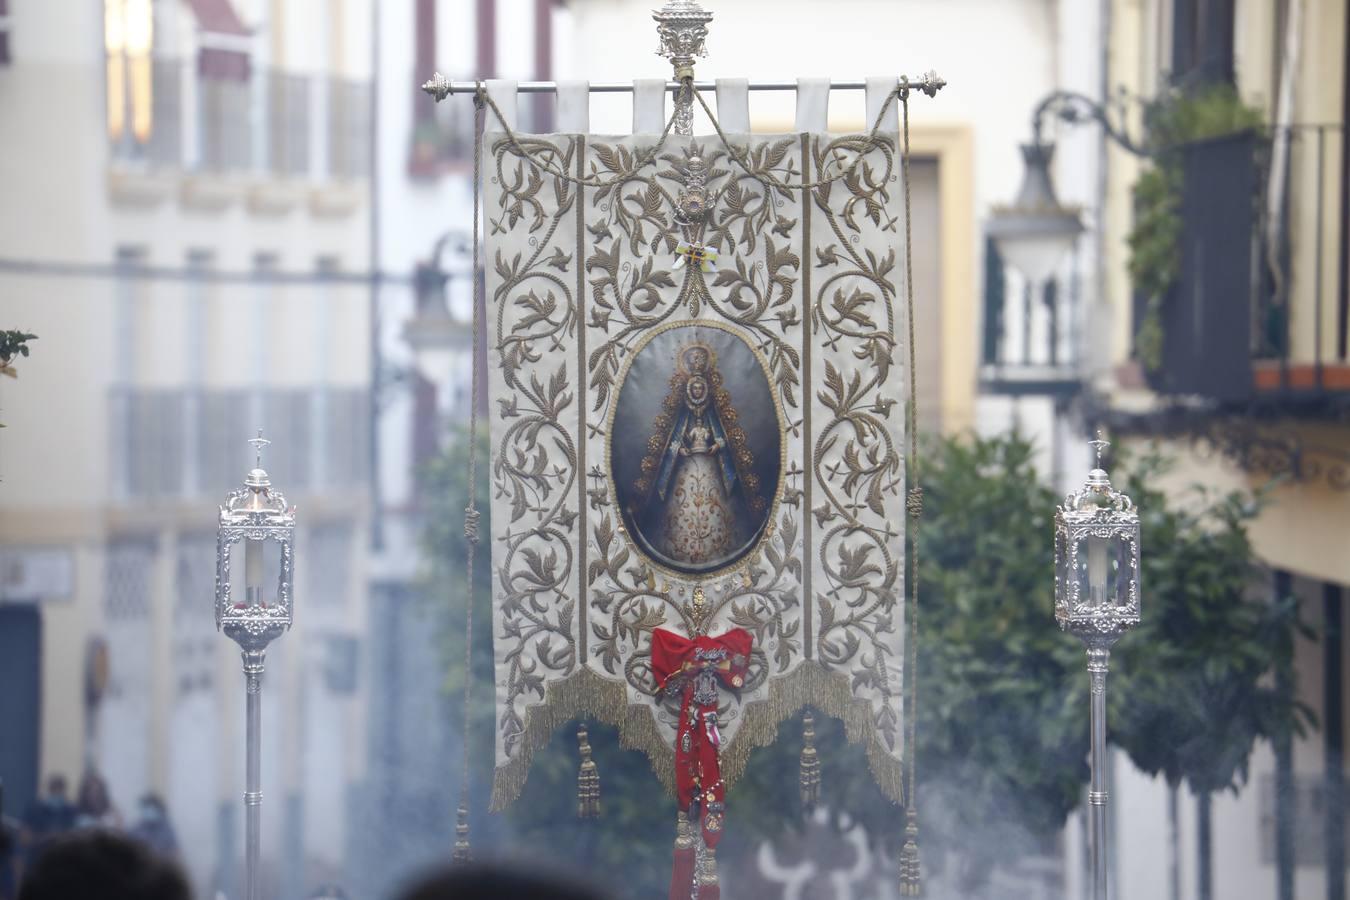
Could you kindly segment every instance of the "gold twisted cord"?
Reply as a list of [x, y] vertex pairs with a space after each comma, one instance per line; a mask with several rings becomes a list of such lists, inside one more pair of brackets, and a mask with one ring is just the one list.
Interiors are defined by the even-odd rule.
[[[908, 97], [907, 79], [888, 93], [861, 148], [851, 163], [839, 173], [809, 182], [788, 185], [769, 172], [753, 172], [744, 157], [745, 153], [733, 145], [690, 76], [685, 86], [698, 100], [731, 158], [749, 175], [767, 186], [776, 187], [789, 191], [815, 189], [852, 176], [868, 153], [879, 145], [879, 134], [886, 115], [897, 98]], [[631, 178], [632, 174], [655, 161], [666, 144], [678, 113], [678, 103], [668, 119], [657, 143], [650, 150], [635, 154], [635, 165], [629, 172], [604, 179], [572, 175], [538, 154], [532, 153], [523, 146], [483, 83], [479, 82], [474, 95], [476, 104], [484, 104], [492, 110], [511, 147], [533, 166], [567, 182], [585, 187], [604, 188]]]
[[468, 476], [464, 531], [466, 550], [466, 571], [462, 738], [463, 743], [459, 811], [464, 847], [455, 849], [457, 854], [468, 855], [468, 798], [470, 769], [469, 760], [470, 752], [473, 622], [475, 557], [478, 543], [480, 514], [476, 507], [477, 433], [480, 372], [479, 367], [481, 336], [481, 306], [485, 299], [482, 279], [480, 275], [480, 251], [481, 157], [485, 116], [481, 95], [475, 95], [475, 132], [473, 170], [473, 214], [472, 233], [473, 255], [473, 279], [471, 393], [467, 467]]
[[903, 95], [907, 104], [908, 89], [900, 84], [889, 92], [865, 138], [865, 146], [860, 149], [850, 165], [837, 174], [809, 182], [792, 185], [785, 183], [768, 171], [761, 173], [752, 171], [745, 159], [745, 151], [734, 147], [722, 129], [718, 120], [713, 114], [700, 91], [694, 88], [694, 94], [710, 120], [732, 159], [750, 176], [769, 186], [780, 188], [788, 191], [814, 189], [852, 176], [867, 154], [877, 147], [881, 142], [878, 137], [887, 112], [897, 98]]
[[678, 111], [678, 104], [667, 121], [658, 141], [650, 150], [635, 154], [634, 167], [627, 173], [603, 179], [572, 175], [540, 156], [530, 152], [522, 145], [518, 136], [508, 123], [483, 83], [479, 82], [475, 92], [475, 104], [485, 103], [493, 112], [510, 145], [533, 166], [567, 182], [585, 187], [608, 187], [631, 178], [633, 173], [654, 162], [664, 147], [673, 127]]
[[911, 486], [906, 496], [906, 509], [910, 520], [907, 531], [911, 572], [911, 599], [909, 613], [909, 663], [906, 677], [910, 688], [910, 701], [907, 713], [907, 733], [908, 773], [906, 795], [906, 840], [902, 855], [902, 891], [909, 896], [919, 895], [921, 887], [917, 840], [918, 835], [916, 741], [917, 722], [919, 573], [919, 528], [923, 505], [917, 431], [916, 351], [913, 280], [909, 121], [909, 85], [906, 77], [899, 88], [902, 116], [902, 172], [903, 176], [906, 256], [906, 311], [909, 349], [908, 358], [909, 390], [908, 419], [909, 469]]

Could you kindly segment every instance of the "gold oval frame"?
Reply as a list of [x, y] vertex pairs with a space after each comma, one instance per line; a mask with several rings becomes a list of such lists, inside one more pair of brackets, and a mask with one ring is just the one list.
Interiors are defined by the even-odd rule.
[[[725, 322], [701, 319], [682, 319], [675, 321], [668, 321], [648, 330], [628, 351], [629, 357], [616, 381], [614, 400], [606, 415], [605, 438], [605, 481], [609, 501], [616, 511], [618, 519], [616, 530], [623, 538], [627, 546], [655, 572], [692, 586], [737, 574], [759, 561], [763, 544], [775, 534], [784, 485], [787, 477], [787, 419], [766, 357], [741, 329]], [[670, 330], [696, 327], [707, 327], [721, 330], [743, 343], [757, 362], [769, 388], [779, 429], [779, 471], [764, 525], [752, 547], [737, 559], [720, 568], [696, 575], [673, 569], [651, 558], [629, 534], [614, 482], [612, 459], [613, 422], [622, 390], [634, 362], [651, 341]]]

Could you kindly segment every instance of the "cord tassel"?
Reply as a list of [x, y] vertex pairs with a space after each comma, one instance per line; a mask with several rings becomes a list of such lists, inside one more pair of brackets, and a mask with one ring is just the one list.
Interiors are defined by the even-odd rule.
[[916, 810], [911, 805], [907, 812], [906, 839], [901, 852], [900, 861], [900, 892], [902, 896], [915, 897], [922, 896], [922, 878], [918, 842], [918, 826]]
[[577, 737], [581, 760], [577, 777], [578, 818], [597, 818], [601, 815], [600, 792], [600, 780], [597, 767], [592, 758], [592, 749], [589, 742], [587, 726], [583, 723], [578, 726]]
[[451, 860], [456, 864], [469, 863], [473, 857], [470, 842], [469, 831], [468, 810], [466, 801], [461, 801], [457, 810], [457, 820], [455, 828], [456, 837]]
[[808, 814], [814, 811], [820, 801], [821, 776], [819, 756], [814, 744], [815, 735], [813, 714], [807, 710], [802, 717], [803, 733], [803, 746], [800, 756], [799, 781], [800, 795], [803, 813]]
[[697, 862], [696, 874], [697, 894], [697, 900], [720, 900], [720, 883], [714, 847], [705, 847]]
[[696, 839], [693, 826], [686, 811], [677, 811], [677, 833], [673, 848], [672, 874], [668, 896], [669, 900], [690, 900], [694, 886], [696, 859]]
[[910, 454], [908, 475], [912, 486], [907, 494], [906, 509], [910, 520], [907, 535], [909, 547], [909, 564], [912, 569], [910, 607], [908, 611], [909, 637], [907, 649], [909, 659], [905, 674], [910, 694], [910, 702], [907, 706], [907, 735], [905, 748], [908, 765], [908, 780], [906, 794], [906, 839], [900, 855], [901, 896], [917, 897], [923, 895], [918, 840], [917, 794], [917, 746], [919, 611], [919, 534], [923, 507], [917, 427], [916, 352], [912, 271], [912, 253], [909, 118], [908, 103], [910, 84], [903, 75], [900, 95], [903, 136], [902, 172], [905, 194], [904, 198], [906, 265], [906, 315], [909, 346], [908, 363], [909, 378], [908, 435]]

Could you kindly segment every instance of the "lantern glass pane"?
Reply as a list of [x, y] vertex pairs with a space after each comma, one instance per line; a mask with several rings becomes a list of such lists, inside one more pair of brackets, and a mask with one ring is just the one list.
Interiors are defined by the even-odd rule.
[[1115, 604], [1121, 608], [1128, 608], [1130, 604], [1131, 583], [1138, 576], [1133, 567], [1133, 558], [1130, 541], [1123, 537], [1117, 537], [1112, 540], [1116, 562]]
[[1066, 534], [1062, 530], [1056, 529], [1055, 536], [1055, 564], [1056, 568], [1055, 583], [1055, 598], [1057, 602], [1067, 601], [1070, 586], [1068, 550]]
[[1118, 605], [1123, 594], [1121, 587], [1127, 580], [1122, 576], [1126, 569], [1126, 557], [1121, 555], [1125, 543], [1116, 537], [1106, 538], [1091, 536], [1085, 536], [1078, 539], [1076, 574], [1079, 586], [1079, 602], [1094, 608]]
[[[232, 606], [239, 607], [256, 603], [265, 606], [272, 606], [277, 602], [279, 579], [281, 568], [281, 543], [275, 540], [269, 539], [262, 541], [239, 540], [233, 543], [230, 549], [230, 602]], [[250, 563], [249, 558], [252, 551], [261, 551], [254, 562]]]

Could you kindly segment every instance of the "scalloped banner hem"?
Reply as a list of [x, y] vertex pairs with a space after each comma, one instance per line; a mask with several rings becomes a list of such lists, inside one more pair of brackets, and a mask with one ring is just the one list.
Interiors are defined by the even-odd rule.
[[[628, 701], [625, 683], [601, 677], [587, 667], [566, 678], [549, 684], [545, 701], [526, 710], [524, 730], [515, 756], [495, 770], [490, 810], [498, 813], [518, 799], [526, 783], [534, 753], [546, 746], [555, 730], [576, 718], [590, 717], [619, 729], [621, 747], [643, 751], [668, 794], [674, 795], [674, 753], [660, 732], [652, 706]], [[873, 721], [869, 701], [852, 695], [847, 674], [827, 671], [819, 662], [807, 659], [787, 674], [770, 678], [767, 697], [746, 703], [739, 728], [722, 755], [722, 774], [729, 789], [746, 769], [752, 750], [772, 744], [781, 723], [808, 706], [844, 722], [848, 743], [865, 745], [871, 771], [878, 787], [894, 803], [903, 804], [902, 760], [888, 751]]]

